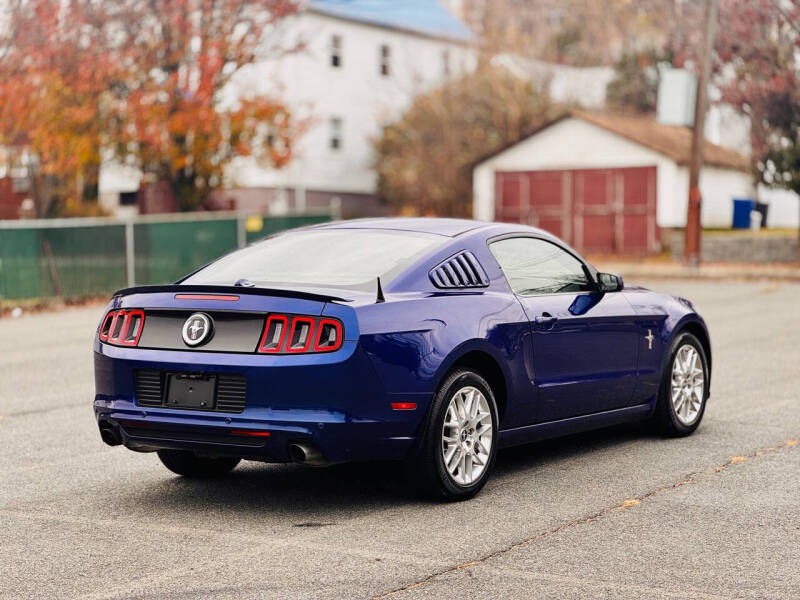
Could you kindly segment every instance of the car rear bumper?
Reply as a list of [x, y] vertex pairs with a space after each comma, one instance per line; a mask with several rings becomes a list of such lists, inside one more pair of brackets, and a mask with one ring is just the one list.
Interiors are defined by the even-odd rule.
[[100, 429], [110, 429], [115, 440], [132, 450], [147, 452], [162, 449], [184, 449], [211, 456], [229, 455], [267, 462], [292, 462], [289, 450], [291, 444], [305, 444], [318, 450], [327, 463], [366, 460], [399, 460], [407, 455], [414, 440], [414, 436], [392, 435], [398, 428], [379, 423], [285, 420], [261, 420], [239, 419], [234, 423], [206, 418], [199, 423], [189, 415], [177, 415], [117, 407], [109, 410], [105, 403], [95, 402], [95, 411]]
[[[163, 448], [186, 449], [209, 455], [231, 455], [270, 462], [290, 462], [289, 446], [294, 443], [304, 443], [316, 449], [327, 462], [401, 459], [410, 451], [427, 405], [423, 395], [387, 394], [368, 359], [354, 343], [343, 352], [332, 353], [314, 361], [306, 357], [270, 357], [224, 354], [125, 349], [98, 343], [95, 348], [95, 384], [94, 413], [106, 443], [120, 443], [133, 450], [150, 451]], [[244, 409], [239, 412], [182, 409], [145, 405], [138, 402], [134, 374], [139, 370], [174, 372], [235, 374], [246, 378], [247, 389]], [[391, 410], [391, 402], [417, 402], [417, 410]]]

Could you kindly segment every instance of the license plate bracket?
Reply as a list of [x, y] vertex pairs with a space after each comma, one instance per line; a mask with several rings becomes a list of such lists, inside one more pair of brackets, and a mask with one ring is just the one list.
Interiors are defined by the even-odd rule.
[[193, 373], [168, 373], [167, 378], [166, 406], [170, 408], [176, 408], [200, 410], [211, 410], [215, 409], [216, 391], [216, 376]]

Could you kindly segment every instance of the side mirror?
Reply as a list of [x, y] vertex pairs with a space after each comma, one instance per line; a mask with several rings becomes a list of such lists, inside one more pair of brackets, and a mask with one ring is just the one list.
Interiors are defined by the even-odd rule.
[[598, 291], [604, 293], [621, 291], [624, 286], [622, 277], [618, 275], [606, 273], [597, 273], [597, 285]]

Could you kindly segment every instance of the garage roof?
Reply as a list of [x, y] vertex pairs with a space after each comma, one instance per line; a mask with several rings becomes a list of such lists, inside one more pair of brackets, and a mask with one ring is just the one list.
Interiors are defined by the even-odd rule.
[[[578, 118], [653, 150], [670, 158], [682, 166], [690, 164], [692, 131], [688, 127], [659, 124], [654, 118], [645, 116], [628, 116], [610, 113], [593, 112], [581, 110], [571, 110], [544, 124], [526, 137], [530, 137], [566, 118]], [[706, 141], [703, 150], [703, 161], [705, 165], [744, 171], [749, 170], [749, 161], [745, 156], [733, 150]], [[480, 159], [476, 164], [484, 161], [519, 143], [518, 141]]]
[[[657, 122], [654, 118], [641, 116], [634, 117], [584, 111], [572, 111], [572, 116], [579, 118], [636, 142], [671, 158], [679, 164], [686, 165], [690, 164], [692, 131], [689, 127], [665, 125]], [[703, 164], [746, 171], [749, 167], [749, 162], [747, 158], [735, 151], [706, 141], [703, 150]]]

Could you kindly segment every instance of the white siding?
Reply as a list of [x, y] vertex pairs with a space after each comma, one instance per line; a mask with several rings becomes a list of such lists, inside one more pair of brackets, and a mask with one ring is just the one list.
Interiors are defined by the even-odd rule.
[[[701, 172], [700, 179], [700, 189], [702, 198], [701, 217], [703, 226], [710, 228], [731, 228], [733, 216], [733, 198], [753, 198], [754, 192], [751, 176], [747, 172], [710, 167], [704, 167]], [[673, 212], [671, 227], [685, 227], [688, 198], [689, 173], [688, 167], [683, 166], [678, 169], [678, 175], [676, 179], [676, 188], [673, 198], [666, 201], [672, 208]]]
[[796, 228], [800, 227], [800, 196], [791, 190], [771, 188], [761, 185], [758, 191], [758, 197], [760, 201], [765, 202], [769, 204], [767, 219], [767, 226], [771, 228]]
[[[372, 140], [380, 135], [382, 126], [398, 118], [410, 105], [414, 97], [445, 81], [443, 54], [448, 51], [451, 76], [474, 70], [477, 56], [471, 47], [396, 30], [349, 21], [313, 13], [304, 13], [286, 22], [282, 34], [288, 46], [294, 41], [303, 42], [303, 49], [275, 60], [260, 62], [243, 71], [236, 80], [235, 89], [229, 90], [230, 97], [254, 92], [279, 96], [291, 109], [295, 116], [306, 121], [307, 129], [296, 145], [295, 157], [288, 168], [279, 171], [265, 168], [248, 159], [237, 160], [230, 171], [230, 184], [234, 186], [256, 186], [299, 187], [344, 192], [374, 193], [376, 185]], [[329, 147], [330, 120], [336, 116], [342, 123], [342, 147], [335, 152]], [[341, 38], [341, 67], [330, 66], [331, 41], [334, 34]], [[389, 46], [390, 73], [387, 77], [380, 73], [381, 46]]]

